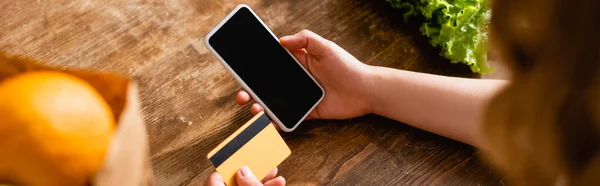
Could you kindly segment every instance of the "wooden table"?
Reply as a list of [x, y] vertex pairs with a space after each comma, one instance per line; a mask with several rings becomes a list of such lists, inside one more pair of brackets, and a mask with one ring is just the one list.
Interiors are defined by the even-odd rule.
[[[404, 24], [401, 13], [382, 0], [231, 0], [53, 0], [1, 0], [0, 5], [0, 50], [41, 60], [58, 67], [87, 68], [116, 73], [136, 79], [140, 84], [144, 118], [148, 126], [155, 185], [201, 185], [206, 177], [213, 170], [205, 155], [235, 129], [251, 117], [248, 106], [236, 106], [233, 96], [240, 87], [203, 44], [203, 37], [238, 3], [250, 4], [277, 36], [296, 33], [302, 29], [310, 29], [339, 44], [362, 61], [370, 64], [451, 76], [474, 77], [465, 65], [452, 65], [446, 60], [438, 56], [436, 51], [418, 31], [418, 24]], [[294, 153], [279, 166], [281, 175], [287, 178], [290, 185], [501, 185], [502, 181], [492, 169], [482, 164], [471, 147], [374, 115], [343, 121], [307, 121], [292, 133], [282, 134]]]

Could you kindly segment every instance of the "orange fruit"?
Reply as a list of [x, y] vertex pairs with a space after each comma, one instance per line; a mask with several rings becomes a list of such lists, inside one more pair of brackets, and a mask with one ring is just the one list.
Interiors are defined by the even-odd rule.
[[115, 127], [115, 123], [112, 111], [107, 103], [96, 90], [88, 83], [74, 76], [65, 73], [45, 71], [36, 71], [22, 74], [0, 81], [0, 183], [6, 183], [18, 185], [87, 185], [91, 178], [100, 170]]

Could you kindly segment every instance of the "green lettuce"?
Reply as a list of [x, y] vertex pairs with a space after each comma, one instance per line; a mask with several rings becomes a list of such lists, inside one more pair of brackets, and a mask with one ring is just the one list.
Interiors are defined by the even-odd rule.
[[423, 16], [423, 22], [419, 30], [429, 38], [429, 42], [435, 47], [441, 50], [440, 55], [446, 57], [453, 63], [464, 63], [470, 66], [471, 70], [476, 73], [485, 74], [491, 73], [495, 70], [487, 64], [487, 28], [489, 23], [491, 12], [487, 0], [385, 0], [391, 3], [393, 7], [398, 8], [404, 11], [404, 18], [406, 22], [413, 16]]

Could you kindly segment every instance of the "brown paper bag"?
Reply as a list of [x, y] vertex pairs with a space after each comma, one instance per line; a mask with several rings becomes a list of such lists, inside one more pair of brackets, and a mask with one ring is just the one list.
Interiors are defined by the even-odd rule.
[[0, 81], [23, 72], [41, 70], [59, 71], [68, 73], [76, 76], [90, 83], [103, 97], [111, 107], [115, 116], [117, 127], [109, 149], [106, 155], [102, 169], [94, 177], [90, 184], [100, 186], [127, 186], [152, 185], [152, 171], [149, 156], [149, 148], [146, 129], [142, 117], [137, 87], [135, 83], [123, 78], [114, 75], [75, 70], [57, 69], [45, 66], [28, 59], [17, 57], [13, 57], [0, 53]]

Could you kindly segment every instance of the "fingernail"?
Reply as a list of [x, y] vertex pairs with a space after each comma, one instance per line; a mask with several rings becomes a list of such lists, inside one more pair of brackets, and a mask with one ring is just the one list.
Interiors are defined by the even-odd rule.
[[214, 174], [213, 172], [214, 179], [218, 181], [222, 181], [223, 179], [221, 175], [215, 172]]
[[281, 37], [280, 40], [286, 40], [291, 38], [293, 36], [283, 36], [285, 37]]
[[253, 178], [254, 176], [252, 172], [249, 168], [250, 167], [244, 166], [240, 169], [240, 175], [241, 173], [242, 177], [247, 178]]

